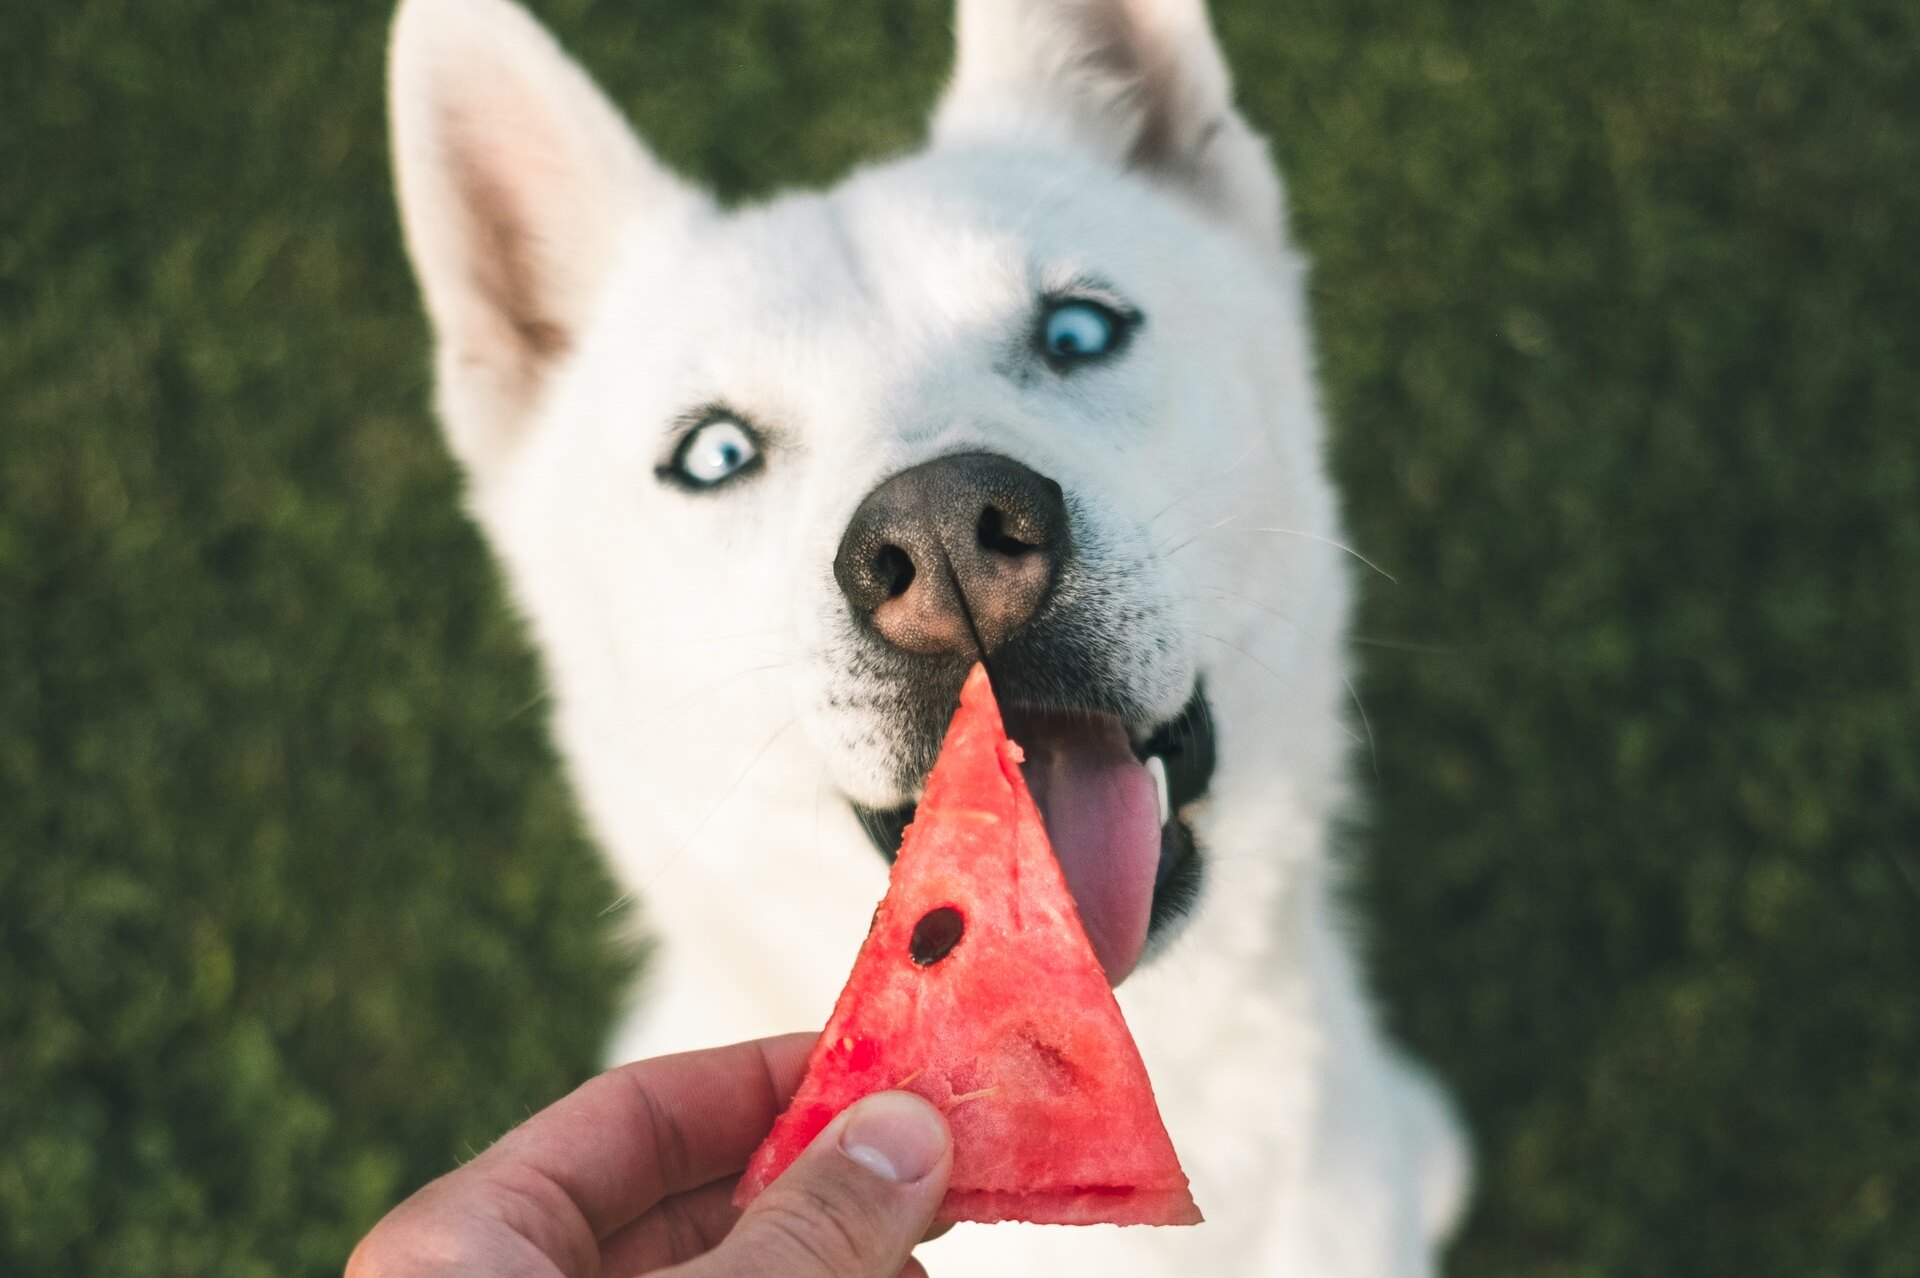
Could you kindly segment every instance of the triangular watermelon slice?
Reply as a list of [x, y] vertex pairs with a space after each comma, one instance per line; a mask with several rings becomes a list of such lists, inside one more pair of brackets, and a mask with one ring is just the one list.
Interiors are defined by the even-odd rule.
[[954, 1140], [954, 1169], [938, 1220], [1191, 1225], [1201, 1219], [1157, 1109], [1143, 1064], [1089, 942], [1018, 765], [1023, 754], [1007, 737], [984, 668], [974, 667], [863, 946], [791, 1104], [747, 1166], [734, 1200], [743, 1206], [757, 1196], [841, 1110], [863, 1096], [889, 1088], [915, 1091], [946, 1112]]

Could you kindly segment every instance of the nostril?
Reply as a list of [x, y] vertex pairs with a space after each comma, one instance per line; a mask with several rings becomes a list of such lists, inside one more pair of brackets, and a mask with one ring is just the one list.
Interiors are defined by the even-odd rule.
[[914, 580], [915, 568], [912, 560], [906, 551], [897, 545], [885, 544], [876, 551], [872, 563], [875, 580], [882, 586], [888, 599], [898, 598], [906, 592]]
[[965, 655], [992, 649], [1038, 617], [1062, 569], [1071, 562], [1073, 535], [1061, 485], [997, 453], [968, 453], [943, 457], [907, 468], [877, 484], [852, 512], [834, 555], [832, 573], [854, 619], [890, 648], [916, 656]]
[[978, 544], [984, 549], [1012, 557], [1016, 557], [1040, 548], [1036, 543], [1023, 540], [1008, 526], [1006, 516], [997, 506], [988, 505], [982, 510], [977, 529]]

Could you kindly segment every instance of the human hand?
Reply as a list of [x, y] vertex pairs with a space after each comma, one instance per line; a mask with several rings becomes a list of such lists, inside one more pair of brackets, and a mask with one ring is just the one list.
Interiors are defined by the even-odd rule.
[[730, 1204], [736, 1178], [798, 1084], [813, 1036], [793, 1035], [632, 1063], [599, 1076], [511, 1131], [474, 1160], [424, 1187], [389, 1213], [354, 1250], [346, 1278], [611, 1278], [664, 1271], [676, 1278], [925, 1278], [910, 1249], [926, 1235], [951, 1173], [951, 1139], [939, 1112], [920, 1098], [897, 1092], [868, 1097], [842, 1113], [743, 1214]]

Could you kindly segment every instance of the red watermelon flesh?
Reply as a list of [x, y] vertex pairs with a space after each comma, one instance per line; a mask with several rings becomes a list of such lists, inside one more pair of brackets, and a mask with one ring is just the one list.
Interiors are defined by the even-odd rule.
[[889, 1088], [915, 1091], [944, 1111], [954, 1135], [954, 1170], [938, 1220], [1191, 1225], [1201, 1219], [1155, 1104], [1146, 1071], [1086, 935], [1020, 769], [1021, 750], [1007, 738], [985, 672], [975, 666], [865, 941], [793, 1101], [748, 1165], [735, 1197], [742, 1206], [758, 1195], [842, 1109], [863, 1096]]

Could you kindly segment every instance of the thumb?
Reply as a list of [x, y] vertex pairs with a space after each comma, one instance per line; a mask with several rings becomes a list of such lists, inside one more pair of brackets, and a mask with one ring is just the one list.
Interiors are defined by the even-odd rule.
[[893, 1278], [908, 1261], [912, 1248], [923, 1238], [944, 1195], [951, 1168], [951, 1140], [944, 1118], [928, 1102], [907, 1092], [885, 1092], [866, 1097], [839, 1115], [746, 1211], [717, 1249], [684, 1268], [685, 1278], [780, 1275], [784, 1278]]

